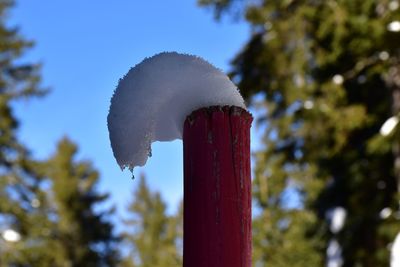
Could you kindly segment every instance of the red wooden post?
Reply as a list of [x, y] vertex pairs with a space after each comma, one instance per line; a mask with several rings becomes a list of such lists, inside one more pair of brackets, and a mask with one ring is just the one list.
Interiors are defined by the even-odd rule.
[[183, 267], [251, 267], [251, 204], [250, 149], [250, 129], [252, 118], [250, 114], [242, 108], [225, 106], [205, 108], [193, 112], [185, 121], [183, 137], [184, 157], [184, 234]]

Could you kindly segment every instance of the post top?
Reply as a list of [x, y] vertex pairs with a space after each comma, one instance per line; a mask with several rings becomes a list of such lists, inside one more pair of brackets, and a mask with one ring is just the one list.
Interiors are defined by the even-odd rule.
[[241, 107], [235, 106], [223, 105], [225, 106], [214, 106], [204, 107], [196, 110], [186, 117], [186, 121], [190, 123], [190, 122], [194, 121], [197, 117], [206, 115], [208, 116], [216, 112], [222, 112], [228, 114], [232, 116], [240, 116], [245, 118], [251, 123], [253, 119], [252, 115], [245, 109]]

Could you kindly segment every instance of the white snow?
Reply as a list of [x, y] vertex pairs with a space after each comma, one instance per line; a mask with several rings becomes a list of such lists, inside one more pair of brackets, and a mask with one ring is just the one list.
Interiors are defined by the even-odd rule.
[[394, 11], [398, 9], [399, 7], [399, 2], [395, 0], [391, 1], [390, 0], [388, 7], [389, 5], [389, 9], [392, 11]]
[[392, 214], [392, 210], [388, 207], [385, 207], [387, 208], [383, 208], [380, 212], [379, 215], [381, 219], [387, 219]]
[[338, 74], [337, 74], [335, 75], [334, 75], [332, 79], [335, 84], [340, 85], [344, 82], [344, 77], [342, 75]]
[[165, 52], [146, 59], [134, 67], [120, 80], [112, 98], [108, 118], [108, 126], [112, 149], [117, 162], [122, 169], [126, 167], [132, 170], [136, 166], [143, 166], [151, 152], [151, 143], [157, 141], [168, 141], [182, 138], [184, 120], [191, 112], [200, 108], [217, 105], [222, 106], [227, 105], [245, 108], [244, 101], [237, 88], [224, 73], [200, 57], [172, 52]]
[[391, 32], [399, 32], [400, 30], [400, 21], [393, 21], [387, 25], [387, 30]]
[[329, 267], [341, 267], [343, 264], [342, 254], [342, 250], [339, 243], [338, 243], [336, 239], [331, 239], [328, 244], [327, 251], [327, 262], [326, 266]]
[[337, 233], [343, 228], [347, 214], [347, 211], [342, 207], [337, 207], [330, 209], [327, 214], [327, 216], [330, 221], [330, 231], [335, 234]]
[[312, 109], [314, 106], [314, 102], [311, 100], [306, 100], [304, 103], [304, 108], [307, 109]]
[[397, 116], [393, 116], [391, 117], [385, 121], [380, 130], [380, 134], [383, 136], [387, 136], [390, 135], [395, 128], [399, 122], [399, 118]]
[[391, 267], [400, 267], [400, 233], [398, 233], [398, 234], [395, 239], [395, 240], [391, 249]]
[[16, 242], [20, 241], [21, 237], [21, 235], [19, 233], [12, 229], [6, 229], [2, 234], [3, 239], [8, 242]]
[[378, 56], [379, 58], [380, 59], [384, 61], [388, 60], [390, 56], [390, 54], [386, 51], [381, 51]]

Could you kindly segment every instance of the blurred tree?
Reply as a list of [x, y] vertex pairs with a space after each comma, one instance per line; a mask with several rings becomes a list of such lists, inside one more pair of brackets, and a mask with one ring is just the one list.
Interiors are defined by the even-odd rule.
[[90, 266], [115, 266], [117, 257], [111, 245], [115, 240], [110, 223], [103, 222], [103, 214], [94, 212], [94, 205], [106, 199], [105, 195], [97, 194], [94, 188], [99, 175], [86, 163], [75, 163], [72, 158], [76, 149], [67, 139], [60, 143], [58, 153], [48, 162], [38, 162], [31, 157], [28, 150], [16, 137], [19, 123], [13, 112], [13, 105], [15, 101], [44, 95], [46, 91], [40, 88], [39, 64], [21, 64], [21, 55], [34, 44], [25, 40], [20, 36], [16, 27], [11, 27], [7, 22], [7, 15], [14, 2], [9, 0], [0, 0], [0, 267], [7, 267], [39, 267]]
[[182, 266], [183, 262], [183, 201], [181, 201], [178, 207], [177, 214], [176, 212], [175, 216], [170, 217], [171, 222], [171, 226], [170, 227], [174, 233], [175, 238], [174, 242], [176, 246], [176, 252], [174, 252], [175, 258], [176, 258], [178, 263], [177, 266]]
[[84, 267], [116, 266], [119, 258], [116, 248], [118, 239], [113, 233], [113, 228], [111, 223], [105, 220], [114, 210], [100, 211], [97, 206], [108, 199], [108, 195], [99, 193], [96, 189], [99, 177], [98, 172], [93, 168], [89, 162], [75, 162], [74, 157], [77, 152], [77, 148], [69, 139], [64, 138], [59, 142], [56, 154], [44, 165], [46, 174], [51, 181], [52, 189], [49, 197], [50, 201], [53, 205], [52, 213], [49, 214], [54, 223], [51, 249], [54, 260], [53, 266], [71, 266], [75, 267], [86, 266]]
[[[246, 20], [251, 26], [252, 32], [248, 42], [232, 62], [231, 78], [239, 85], [243, 94], [254, 107], [263, 106], [258, 122], [265, 130], [263, 136], [264, 148], [256, 154], [256, 175], [254, 179], [254, 197], [261, 213], [254, 221], [254, 253], [256, 266], [321, 266], [329, 260], [324, 256], [331, 240], [337, 239], [342, 250], [343, 266], [360, 267], [389, 266], [389, 246], [400, 229], [399, 197], [400, 183], [400, 127], [395, 127], [400, 114], [400, 12], [398, 0], [316, 0], [272, 0], [251, 1], [229, 0], [199, 0], [200, 4], [214, 8], [217, 17], [233, 8], [240, 6]], [[329, 213], [335, 207], [343, 207], [347, 212], [344, 227], [340, 230], [330, 226]]]
[[21, 55], [34, 44], [24, 39], [19, 34], [18, 27], [12, 27], [7, 21], [8, 12], [14, 1], [0, 0], [0, 266], [51, 266], [47, 256], [49, 254], [47, 241], [43, 238], [48, 237], [50, 223], [46, 215], [46, 206], [45, 195], [43, 191], [44, 180], [37, 170], [38, 163], [33, 160], [25, 147], [18, 139], [16, 133], [19, 123], [13, 113], [13, 103], [18, 100], [44, 95], [45, 91], [39, 87], [40, 78], [38, 64], [22, 63]]
[[134, 198], [128, 207], [129, 217], [126, 221], [127, 227], [131, 229], [130, 232], [125, 233], [126, 244], [130, 247], [130, 254], [125, 258], [123, 266], [128, 267], [138, 266], [143, 267], [161, 267], [182, 266], [182, 257], [177, 248], [181, 247], [180, 243], [182, 232], [182, 209], [179, 210], [178, 216], [172, 217], [166, 215], [166, 206], [159, 193], [150, 191], [143, 175], [141, 175], [137, 190], [134, 193]]

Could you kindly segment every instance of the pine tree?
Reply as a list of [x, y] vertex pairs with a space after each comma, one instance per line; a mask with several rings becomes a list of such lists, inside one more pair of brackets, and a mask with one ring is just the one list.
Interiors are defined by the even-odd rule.
[[17, 133], [19, 122], [13, 112], [13, 105], [16, 101], [42, 95], [46, 92], [40, 87], [39, 64], [21, 63], [21, 55], [34, 44], [21, 37], [17, 27], [11, 27], [7, 21], [8, 12], [13, 5], [13, 1], [1, 0], [0, 5], [0, 129], [0, 253], [0, 266], [49, 266], [48, 249], [47, 243], [44, 239], [48, 236], [50, 223], [47, 218], [45, 196], [43, 190], [44, 180], [37, 170], [38, 163], [33, 160], [28, 149], [17, 139]]
[[[0, 266], [29, 267], [38, 266], [42, 267], [87, 266], [115, 266], [117, 256], [111, 246], [115, 239], [112, 233], [111, 225], [103, 220], [103, 214], [93, 212], [94, 205], [106, 199], [106, 195], [100, 195], [95, 190], [98, 175], [89, 164], [83, 162], [75, 163], [72, 158], [76, 147], [66, 140], [60, 143], [58, 154], [48, 162], [40, 162], [33, 159], [30, 155], [29, 150], [17, 139], [17, 133], [19, 122], [13, 113], [13, 105], [16, 101], [44, 95], [46, 91], [39, 87], [40, 79], [39, 72], [40, 66], [36, 64], [21, 64], [21, 55], [34, 44], [20, 37], [17, 27], [10, 27], [7, 21], [8, 10], [13, 6], [13, 1], [5, 0], [0, 0], [0, 188]], [[66, 182], [63, 178], [71, 180]]]
[[182, 225], [181, 222], [182, 217], [178, 215], [177, 217], [171, 217], [166, 215], [166, 205], [158, 192], [152, 192], [146, 183], [144, 175], [141, 175], [137, 190], [134, 193], [134, 199], [129, 205], [128, 210], [130, 218], [126, 220], [126, 224], [129, 230], [125, 235], [126, 244], [131, 248], [129, 254], [126, 258], [123, 266], [130, 267], [136, 266], [145, 267], [162, 267], [181, 266], [181, 255], [177, 250], [179, 239], [179, 230]]
[[[303, 0], [272, 1], [200, 0], [201, 4], [213, 7], [217, 16], [240, 6], [246, 20], [252, 27], [252, 33], [245, 47], [233, 60], [231, 76], [251, 105], [263, 107], [258, 123], [265, 126], [264, 147], [257, 155], [256, 175], [254, 181], [254, 198], [261, 211], [254, 224], [255, 258], [256, 266], [321, 266], [327, 261], [325, 254], [330, 240], [337, 239], [342, 249], [343, 266], [354, 267], [389, 266], [389, 256], [388, 247], [400, 229], [399, 201], [400, 179], [400, 135], [398, 127], [390, 133], [380, 133], [381, 126], [391, 116], [398, 120], [400, 109], [400, 51], [398, 45], [400, 41], [399, 24], [400, 15], [399, 2], [395, 0], [331, 0], [325, 1]], [[348, 212], [344, 227], [338, 234], [331, 231], [327, 214], [335, 207], [342, 207]], [[296, 206], [288, 209], [287, 204], [293, 196], [301, 197]]]
[[52, 204], [52, 213], [49, 214], [53, 221], [52, 251], [54, 258], [54, 262], [52, 266], [67, 266], [78, 267], [83, 266], [87, 267], [114, 266], [118, 263], [119, 256], [116, 250], [116, 245], [119, 239], [114, 235], [112, 225], [108, 220], [113, 210], [105, 211], [98, 211], [98, 205], [102, 203], [108, 199], [109, 195], [99, 193], [96, 188], [99, 180], [99, 173], [91, 166], [90, 162], [80, 161], [74, 160], [78, 149], [73, 143], [66, 138], [59, 142], [56, 154], [52, 157], [44, 165], [46, 175], [51, 181], [52, 188], [49, 198]]

